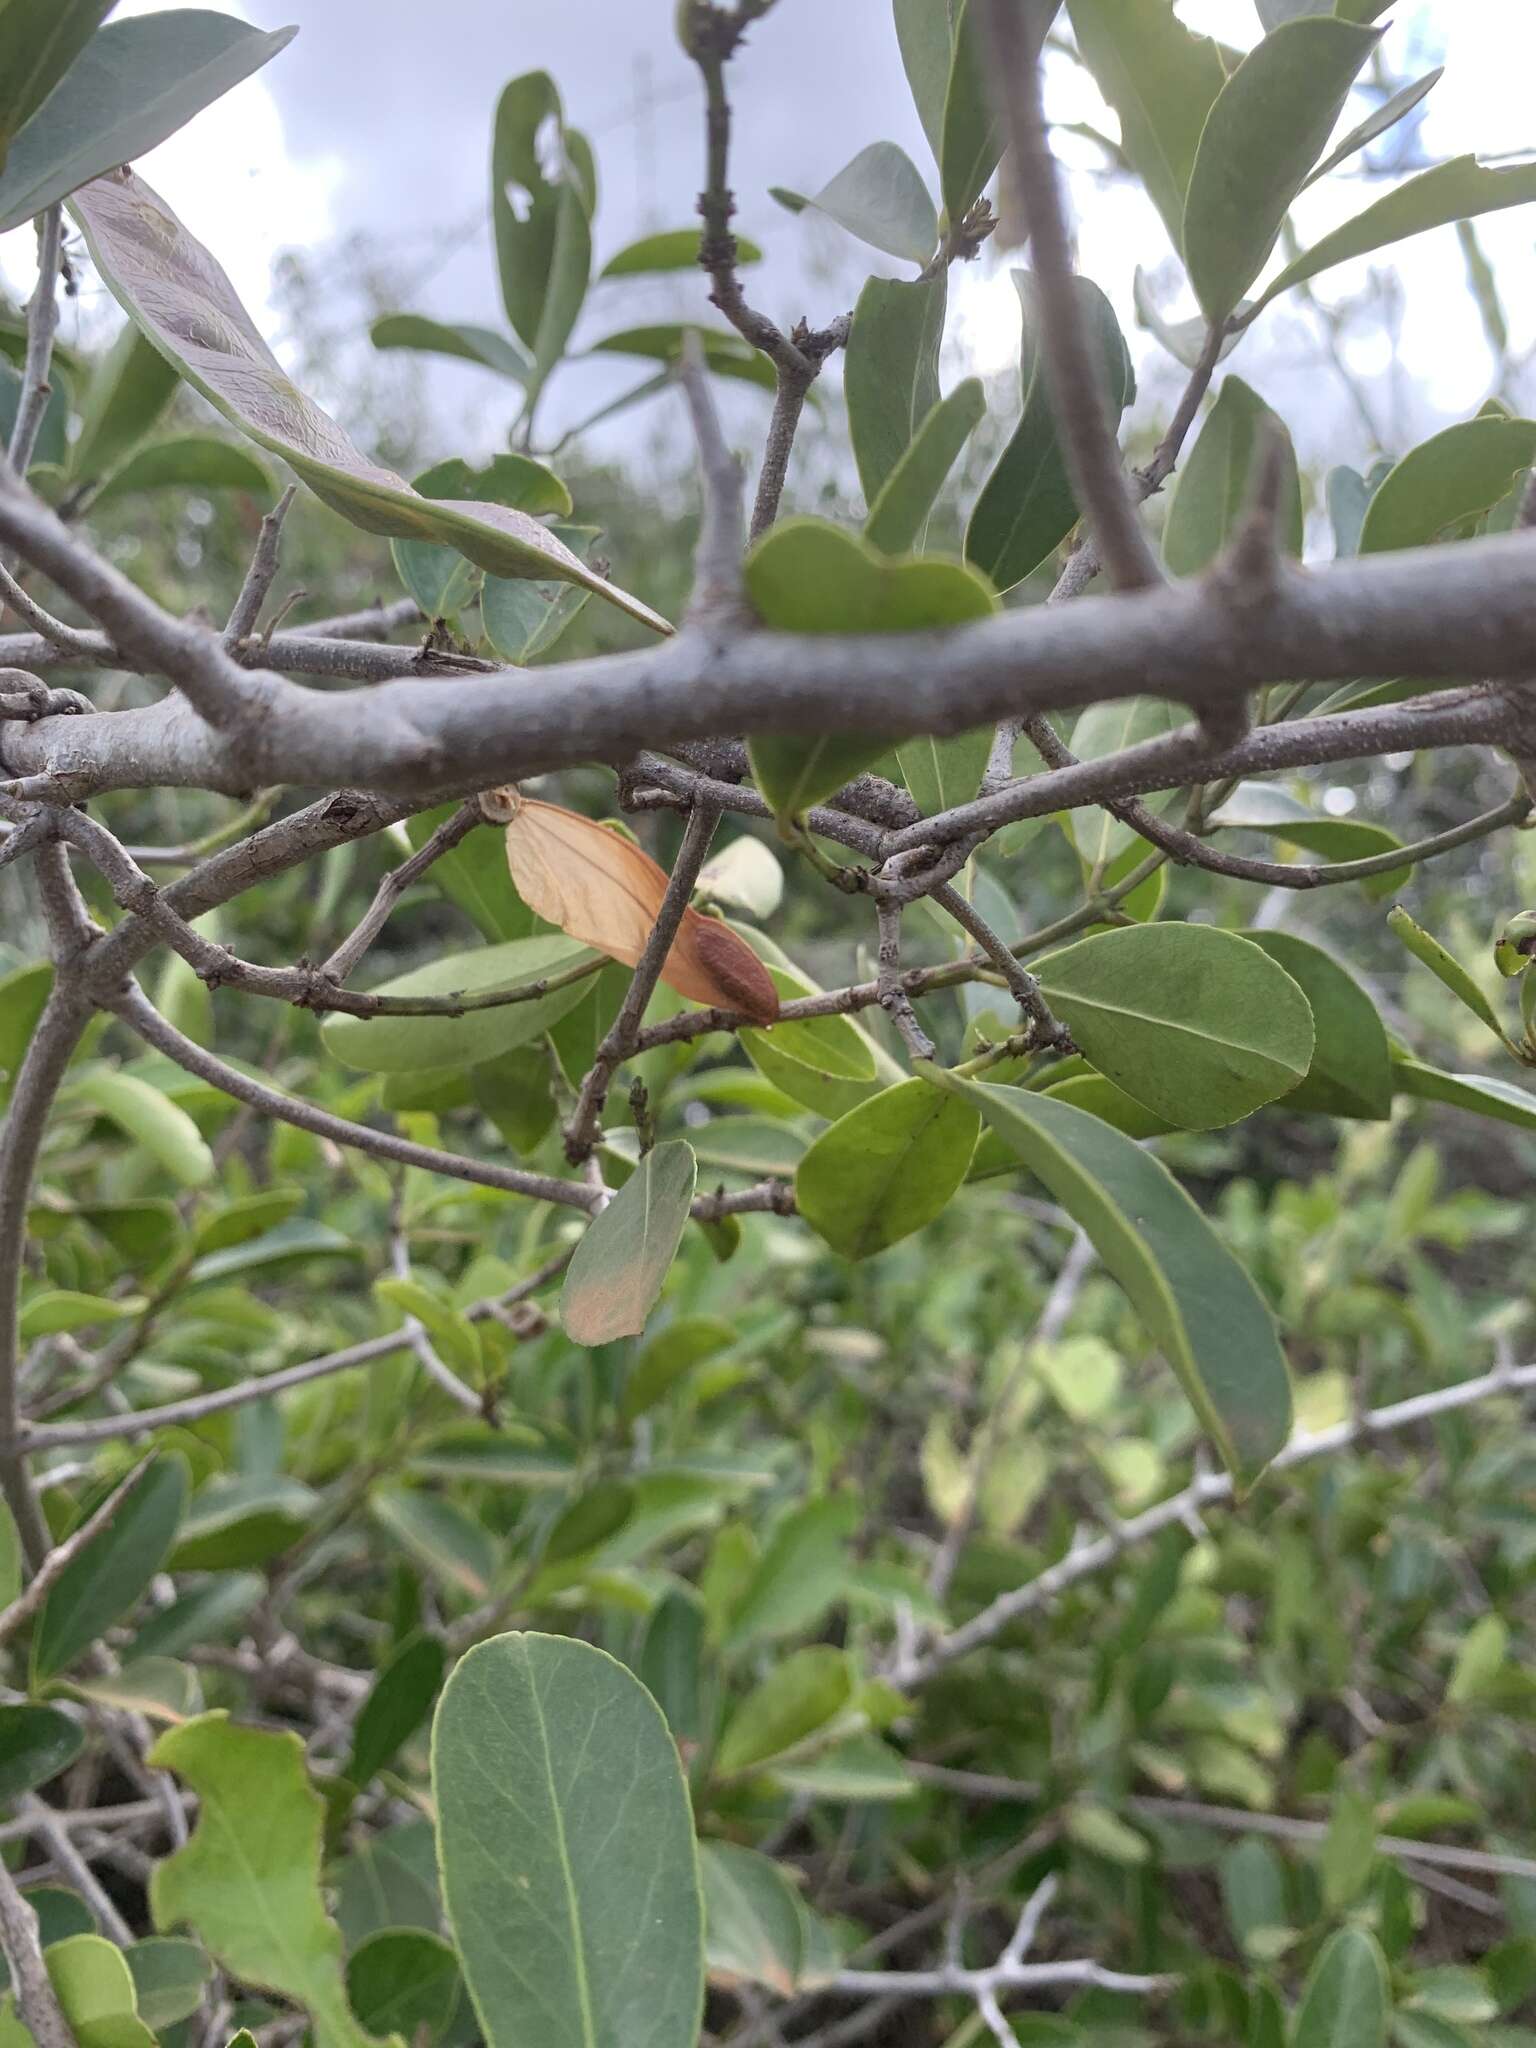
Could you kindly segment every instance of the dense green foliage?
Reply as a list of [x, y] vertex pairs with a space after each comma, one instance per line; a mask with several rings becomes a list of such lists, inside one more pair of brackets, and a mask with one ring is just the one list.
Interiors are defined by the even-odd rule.
[[[688, 2048], [714, 2041], [1241, 2043], [1247, 2048], [1522, 2048], [1536, 2039], [1536, 1452], [1526, 1427], [1536, 1046], [1536, 864], [1514, 767], [1490, 748], [1361, 759], [1000, 820], [897, 912], [909, 1003], [881, 999], [848, 781], [872, 769], [903, 818], [936, 817], [999, 785], [991, 730], [943, 737], [769, 732], [725, 764], [744, 794], [691, 892], [731, 973], [760, 962], [788, 1013], [770, 1026], [649, 979], [638, 1035], [613, 1048], [638, 950], [515, 888], [496, 827], [432, 797], [226, 899], [139, 971], [173, 1037], [155, 1050], [109, 991], [79, 1028], [33, 1164], [13, 1115], [0, 1173], [26, 1218], [16, 1331], [19, 1447], [0, 1514], [0, 1831], [77, 2048], [396, 2039], [426, 2048]], [[588, 284], [693, 268], [695, 228], [594, 256], [598, 167], [544, 74], [507, 85], [492, 137], [492, 223], [507, 332], [388, 310], [374, 343], [472, 362], [513, 393], [512, 446], [484, 465], [423, 446], [382, 468], [284, 375], [207, 253], [122, 164], [283, 44], [201, 11], [104, 25], [101, 4], [0, 2], [0, 226], [66, 202], [130, 323], [99, 357], [57, 352], [27, 481], [173, 614], [234, 603], [285, 466], [307, 486], [283, 529], [282, 579], [312, 619], [407, 595], [396, 673], [453, 675], [630, 648], [684, 607], [695, 516], [537, 439], [541, 395], [581, 345], [652, 365], [614, 408], [675, 396], [684, 324], [587, 331]], [[843, 349], [844, 483], [864, 514], [771, 522], [746, 557], [743, 599], [765, 626], [814, 638], [959, 628], [1038, 601], [1084, 545], [1038, 279], [1024, 272], [1018, 394], [939, 380], [949, 274], [988, 239], [1000, 151], [976, 0], [894, 0], [894, 26], [933, 164], [875, 141], [816, 194], [775, 191], [909, 268], [863, 286]], [[1420, 171], [1276, 269], [1292, 201], [1413, 111], [1433, 82], [1391, 78], [1370, 0], [1263, 5], [1246, 55], [1189, 33], [1164, 0], [1074, 0], [1024, 12], [1090, 73], [1188, 273], [1197, 335], [1148, 321], [1202, 381], [1276, 293], [1413, 234], [1536, 197], [1536, 172], [1460, 161]], [[1283, 421], [1241, 375], [1222, 371], [1155, 526], [1171, 575], [1221, 574], [1260, 510], [1275, 555], [1370, 555], [1509, 529], [1536, 456], [1536, 426], [1496, 402], [1369, 471], [1303, 476]], [[27, 1090], [73, 964], [21, 859], [0, 878], [0, 1098]], [[170, 884], [298, 799], [112, 787], [87, 812]], [[1167, 738], [1178, 708], [1137, 696], [1025, 726], [1000, 782]], [[1152, 456], [1110, 281], [1075, 280], [1087, 391]], [[677, 861], [667, 784], [620, 823], [610, 770], [583, 765], [539, 792]], [[1378, 677], [1262, 693], [1259, 725], [1403, 701], [1433, 686]], [[682, 3], [678, 30], [713, 93], [752, 5]], [[784, 392], [771, 348], [715, 322], [692, 370]], [[5, 2048], [45, 2034], [1, 1877]], [[78, 840], [77, 884], [99, 925], [130, 934], [151, 915]], [[152, 702], [160, 686], [77, 656], [70, 673], [103, 711]], [[9, 424], [25, 414], [28, 324], [0, 330]], [[314, 972], [384, 902], [361, 975]], [[263, 989], [245, 963], [305, 963], [300, 991]], [[12, 784], [6, 824], [69, 799]]]

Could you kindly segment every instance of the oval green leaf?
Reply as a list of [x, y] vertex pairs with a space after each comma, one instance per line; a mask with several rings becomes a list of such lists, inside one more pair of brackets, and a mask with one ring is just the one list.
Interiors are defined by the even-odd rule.
[[1359, 1119], [1382, 1120], [1390, 1117], [1392, 1096], [1391, 1056], [1386, 1031], [1374, 1004], [1359, 983], [1321, 948], [1291, 933], [1255, 930], [1242, 934], [1271, 957], [1301, 989], [1312, 1011], [1316, 1047], [1305, 1079], [1285, 1097], [1285, 1107]]
[[[297, 32], [292, 26], [265, 34], [228, 15], [191, 7], [110, 23], [90, 38], [11, 146], [0, 181], [0, 234], [10, 230], [93, 179], [147, 153], [213, 101], [275, 57]], [[3, 13], [4, 30], [27, 29], [14, 2]], [[41, 12], [65, 13], [61, 0], [42, 0]], [[34, 0], [23, 9], [28, 18], [40, 12]], [[68, 11], [78, 17], [79, 0]]]
[[1425, 545], [1485, 514], [1507, 494], [1516, 477], [1536, 459], [1536, 420], [1481, 416], [1449, 427], [1418, 446], [1393, 467], [1372, 496], [1363, 518], [1358, 545], [1360, 554]]
[[1295, 1087], [1309, 1071], [1316, 1037], [1307, 998], [1284, 970], [1249, 941], [1207, 925], [1161, 923], [1105, 932], [1041, 960], [1037, 971], [1047, 999], [1094, 1067], [1148, 1109], [1183, 1129], [1208, 1129], [1231, 1123]]
[[577, 1640], [513, 1633], [481, 1644], [464, 1656], [444, 1688], [433, 1731], [433, 1780], [445, 1908], [488, 2048], [694, 2048], [701, 2016], [704, 1967], [702, 1908], [691, 1810], [675, 1744], [655, 1703], [630, 1673], [608, 1655]]
[[1187, 1193], [1157, 1160], [1098, 1118], [1048, 1096], [972, 1082], [936, 1069], [930, 1079], [971, 1103], [1084, 1230], [1173, 1368], [1239, 1488], [1249, 1487], [1288, 1440], [1292, 1413], [1289, 1375], [1271, 1312], [1242, 1266], [1211, 1228]]
[[1386, 1963], [1376, 1939], [1361, 1927], [1345, 1926], [1326, 1942], [1311, 1970], [1291, 2029], [1292, 2048], [1382, 2048], [1387, 2038], [1390, 1992]]
[[1215, 323], [1230, 315], [1265, 263], [1291, 203], [1323, 151], [1358, 73], [1378, 41], [1381, 33], [1327, 16], [1290, 20], [1258, 43], [1224, 83], [1205, 121], [1189, 179], [1184, 215], [1182, 249], [1191, 282], [1207, 318]]
[[1303, 508], [1299, 473], [1290, 434], [1284, 423], [1240, 377], [1227, 376], [1191, 452], [1181, 467], [1164, 534], [1164, 561], [1176, 576], [1192, 576], [1212, 564], [1231, 540], [1248, 505], [1253, 489], [1255, 464], [1273, 436], [1279, 435], [1283, 457], [1278, 538], [1286, 552], [1299, 558], [1303, 542]]
[[160, 1455], [111, 1521], [76, 1556], [49, 1592], [32, 1641], [32, 1675], [35, 1686], [69, 1667], [108, 1627], [132, 1608], [166, 1560], [185, 1509], [189, 1484], [187, 1463], [179, 1454]]
[[965, 1179], [980, 1127], [975, 1110], [914, 1079], [880, 1093], [839, 1119], [813, 1143], [800, 1162], [794, 1179], [800, 1215], [838, 1252], [855, 1261], [877, 1253], [925, 1226], [945, 1208]]
[[150, 1154], [173, 1178], [188, 1187], [203, 1186], [215, 1176], [214, 1157], [188, 1113], [139, 1077], [94, 1062], [79, 1071], [68, 1087], [71, 1099], [80, 1099]]
[[[345, 1065], [369, 1072], [395, 1073], [437, 1067], [474, 1067], [542, 1035], [581, 999], [585, 984], [579, 979], [564, 987], [514, 1003], [452, 1015], [356, 1017], [337, 1014], [328, 1018], [320, 1034], [328, 1051]], [[439, 959], [385, 983], [372, 993], [388, 996], [444, 998], [532, 986], [596, 956], [578, 942], [558, 933], [521, 939]], [[506, 884], [509, 900], [513, 897], [510, 877]]]
[[658, 1297], [677, 1250], [693, 1199], [697, 1172], [694, 1154], [688, 1143], [672, 1139], [646, 1153], [629, 1179], [587, 1228], [568, 1269], [561, 1297], [561, 1320], [568, 1338], [591, 1347], [641, 1332]]
[[84, 1730], [77, 1722], [52, 1707], [25, 1703], [0, 1705], [0, 1804], [8, 1805], [57, 1776], [77, 1758], [84, 1744]]
[[844, 387], [851, 443], [866, 501], [871, 507], [939, 401], [938, 353], [945, 320], [948, 284], [943, 274], [931, 279], [907, 281], [870, 278], [859, 295], [844, 355]]

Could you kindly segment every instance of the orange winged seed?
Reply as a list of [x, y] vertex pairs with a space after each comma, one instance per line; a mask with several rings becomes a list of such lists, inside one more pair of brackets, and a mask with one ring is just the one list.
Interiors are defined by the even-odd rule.
[[[537, 915], [594, 949], [630, 966], [637, 964], [662, 905], [668, 876], [650, 856], [623, 835], [584, 815], [509, 791], [496, 791], [487, 807], [493, 816], [505, 818], [508, 868], [520, 896]], [[691, 1000], [748, 1017], [754, 1024], [770, 1025], [778, 1015], [778, 995], [768, 971], [744, 941], [721, 921], [687, 908], [660, 977]]]

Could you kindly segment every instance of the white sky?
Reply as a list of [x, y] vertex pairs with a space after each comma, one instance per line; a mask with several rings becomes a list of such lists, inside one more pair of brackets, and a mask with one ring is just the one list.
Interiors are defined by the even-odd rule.
[[[595, 136], [602, 173], [599, 254], [657, 225], [684, 225], [698, 180], [697, 88], [673, 41], [669, 0], [213, 0], [265, 29], [296, 20], [301, 33], [285, 52], [140, 163], [144, 174], [219, 257], [257, 317], [273, 331], [268, 285], [274, 256], [288, 247], [323, 252], [360, 230], [400, 253], [402, 272], [437, 270], [414, 304], [438, 317], [500, 322], [484, 214], [485, 161], [494, 96], [508, 74], [544, 63], [562, 83], [571, 117]], [[887, 0], [783, 0], [739, 60], [737, 173], [743, 230], [763, 240], [770, 256], [755, 285], [775, 313], [846, 305], [863, 269], [891, 267], [835, 231], [788, 220], [763, 194], [770, 180], [812, 189], [866, 142], [889, 134], [932, 174], [899, 70]], [[1422, 145], [1431, 156], [1518, 151], [1536, 143], [1528, 82], [1536, 75], [1536, 5], [1530, 0], [1403, 0], [1388, 20], [1389, 65], [1414, 76], [1443, 60], [1448, 71], [1427, 102]], [[1381, 387], [1383, 432], [1396, 445], [1476, 408], [1489, 388], [1491, 361], [1451, 228], [1403, 246], [1401, 355], [1415, 388]], [[1304, 458], [1358, 459], [1361, 426], [1325, 372], [1305, 318], [1281, 301], [1232, 360], [1299, 428]], [[1172, 281], [1179, 276], [1157, 215], [1133, 187], [1076, 179], [1083, 268], [1111, 293], [1145, 365], [1147, 395], [1166, 396], [1181, 375], [1132, 323], [1129, 286], [1136, 262]], [[1001, 370], [1016, 354], [1018, 313], [1005, 259], [993, 258], [956, 273], [953, 369]], [[1500, 278], [1516, 356], [1536, 345], [1536, 205], [1488, 218], [1478, 231]], [[485, 378], [421, 360], [466, 450], [498, 441], [507, 407]], [[1379, 195], [1382, 186], [1334, 176], [1297, 203], [1304, 242]], [[1251, 0], [1180, 0], [1189, 25], [1246, 44], [1258, 31]], [[1113, 130], [1113, 120], [1080, 72], [1055, 67], [1053, 111]], [[14, 290], [25, 290], [31, 265], [30, 229], [0, 240], [0, 262]], [[603, 394], [588, 371], [571, 372], [556, 402], [579, 416]], [[1326, 273], [1319, 294], [1335, 301], [1362, 287], [1366, 265]], [[1350, 354], [1367, 375], [1386, 369], [1387, 339], [1379, 335]], [[599, 303], [613, 326], [647, 316], [612, 298]], [[147, 12], [182, 0], [121, 0], [119, 15]], [[1069, 137], [1064, 153], [1085, 164], [1093, 153]], [[88, 300], [65, 319], [89, 322], [100, 310]]]

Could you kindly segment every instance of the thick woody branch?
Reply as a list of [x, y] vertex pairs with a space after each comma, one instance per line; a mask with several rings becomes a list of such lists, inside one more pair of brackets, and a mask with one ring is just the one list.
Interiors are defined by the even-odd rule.
[[[740, 730], [799, 735], [856, 731], [887, 738], [961, 732], [1008, 717], [1146, 694], [1192, 704], [1233, 700], [1270, 681], [1524, 676], [1536, 668], [1536, 537], [1522, 533], [1338, 563], [1321, 572], [1284, 565], [1264, 606], [1263, 630], [1211, 580], [1004, 614], [943, 632], [859, 635], [683, 632], [662, 646], [510, 674], [406, 679], [377, 685], [362, 717], [351, 693], [312, 691], [270, 675], [240, 675], [255, 700], [238, 736], [220, 734], [175, 699], [150, 708], [48, 721], [0, 734], [11, 773], [43, 782], [11, 793], [75, 799], [100, 789], [188, 784], [240, 795], [272, 783], [312, 781], [321, 762], [328, 780], [412, 792], [421, 801], [593, 760], [626, 761], [641, 748]], [[1476, 692], [1438, 703], [1432, 698], [1255, 733], [1223, 761], [1298, 763], [1325, 726], [1333, 738], [1311, 760], [1346, 758], [1390, 747], [1517, 741], [1536, 711], [1521, 708], [1518, 693]], [[224, 661], [212, 639], [165, 620], [183, 655]]]

